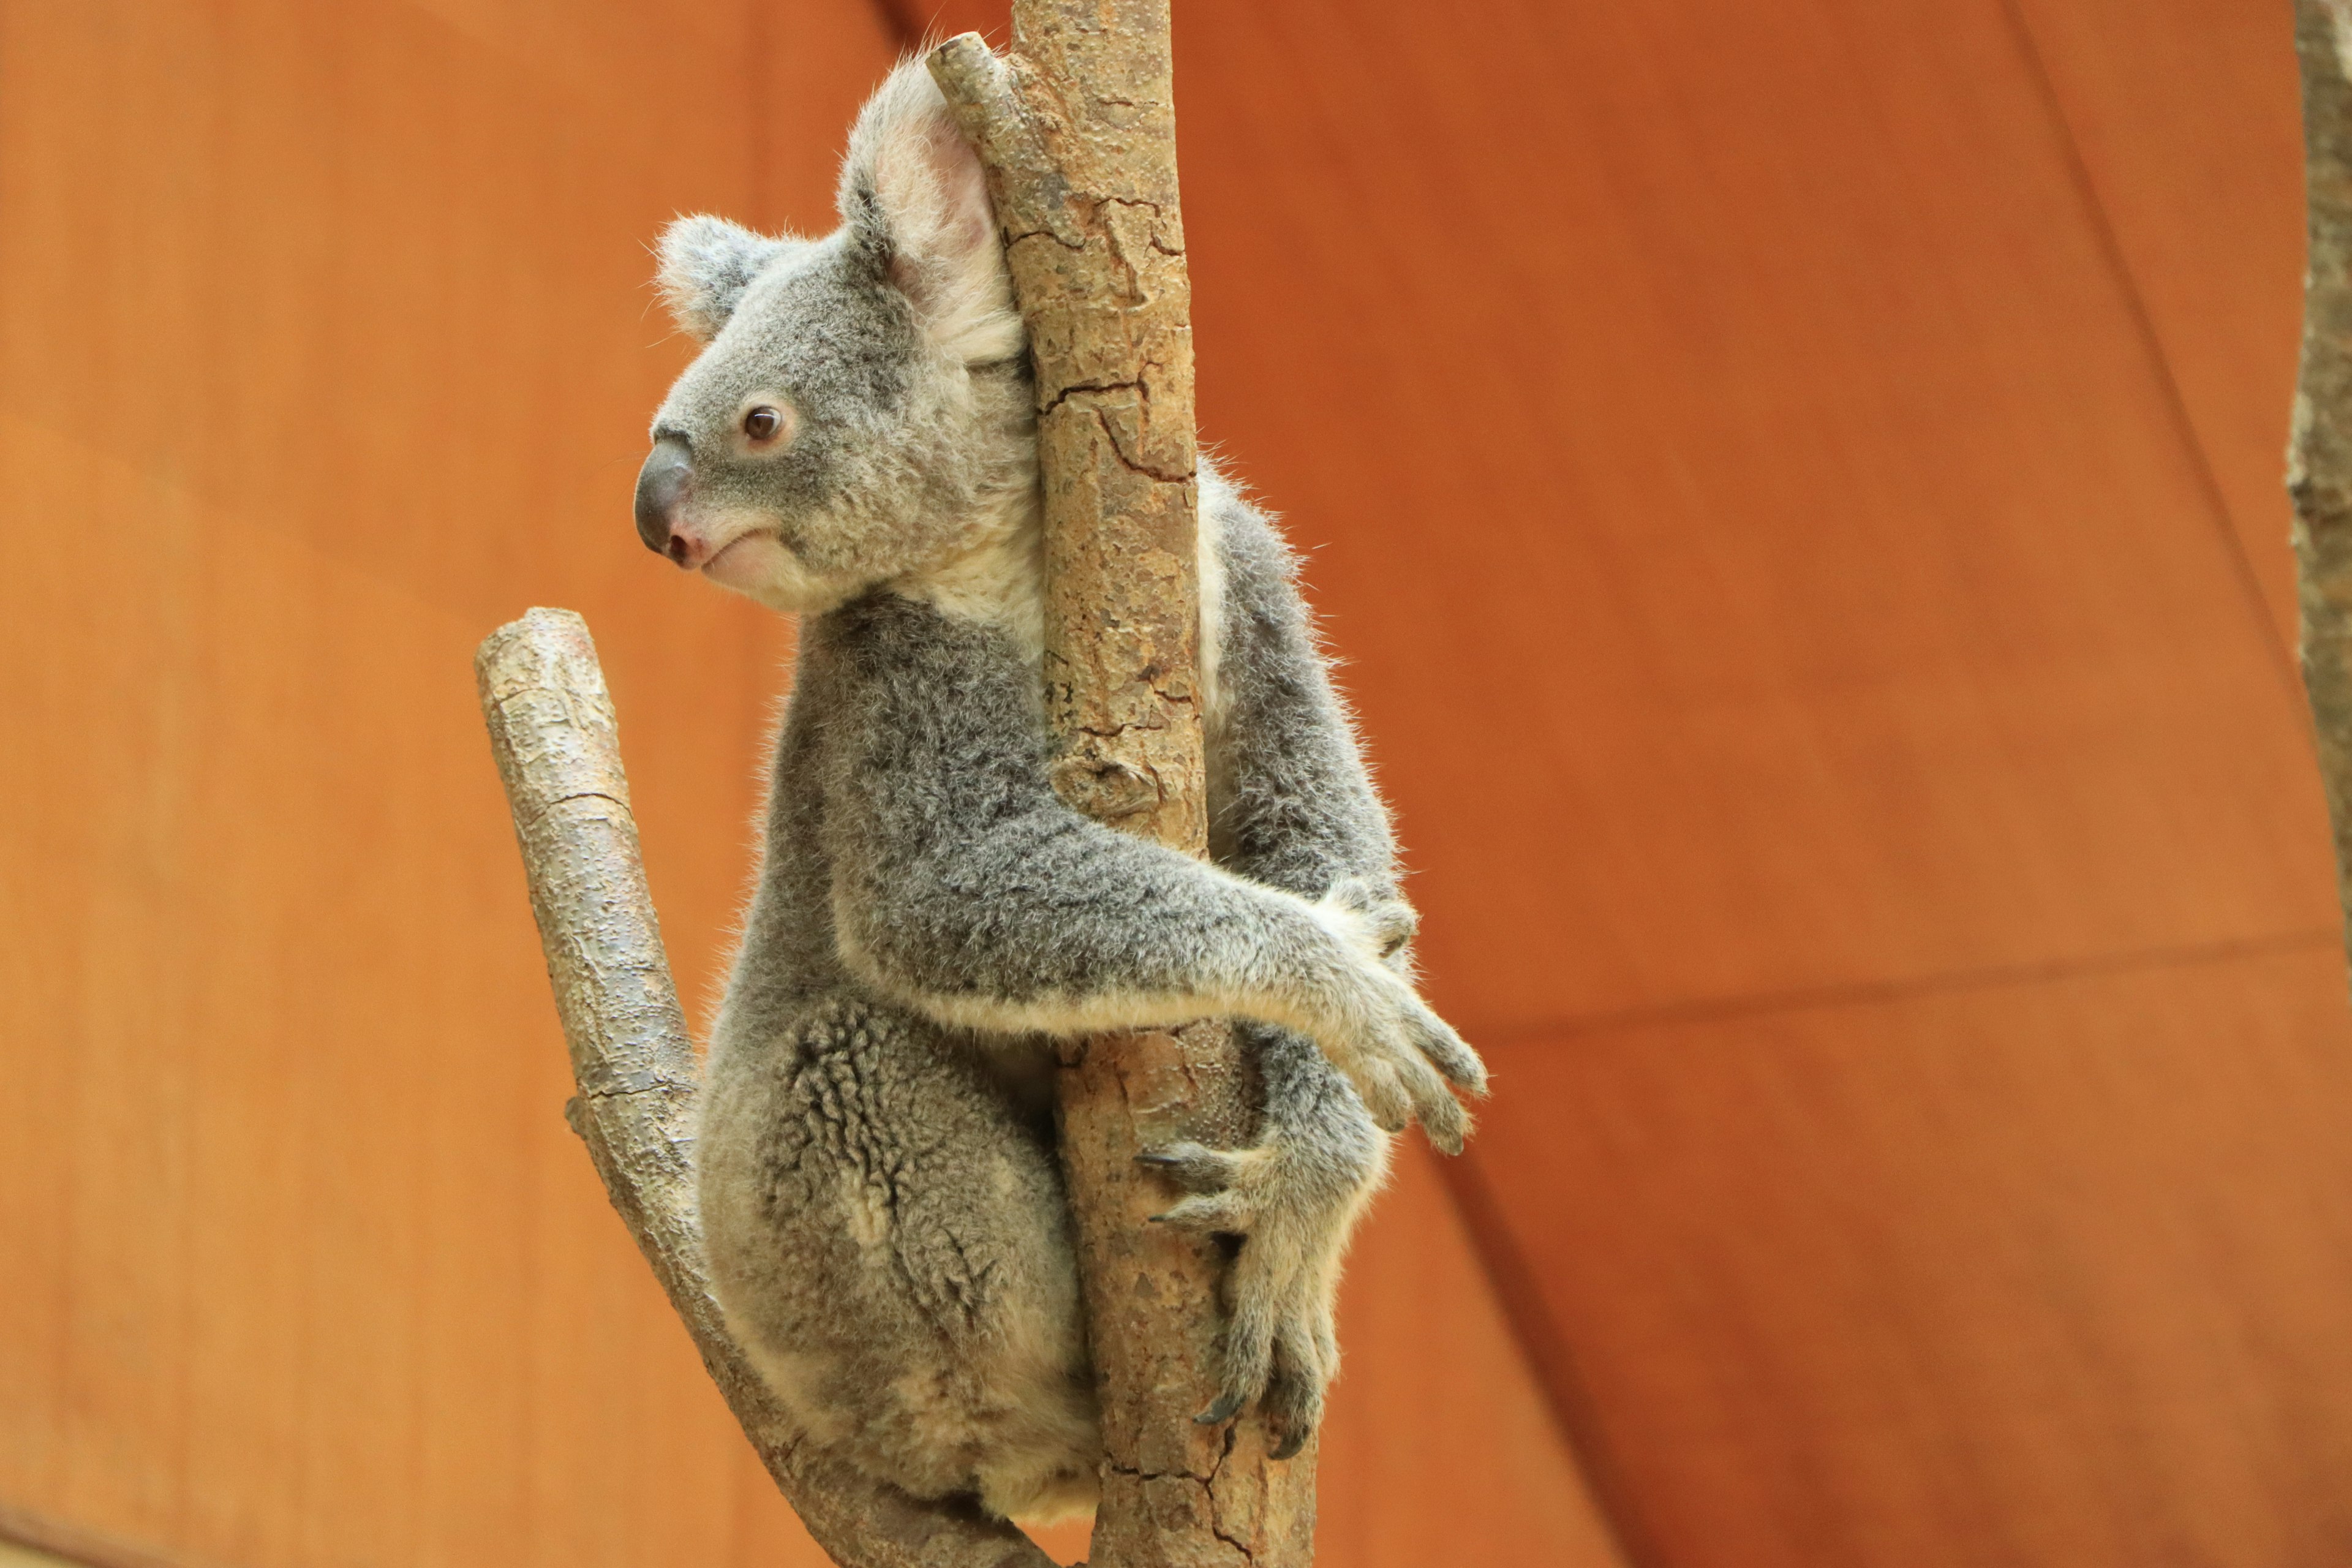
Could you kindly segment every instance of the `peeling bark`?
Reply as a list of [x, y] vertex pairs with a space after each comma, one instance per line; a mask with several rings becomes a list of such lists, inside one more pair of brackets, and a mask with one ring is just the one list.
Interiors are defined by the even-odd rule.
[[[1207, 837], [1204, 752], [1197, 684], [1198, 598], [1196, 449], [1189, 286], [1177, 186], [1168, 0], [1014, 0], [1011, 50], [1000, 57], [969, 33], [935, 50], [929, 68], [984, 162], [1035, 369], [1049, 581], [1045, 661], [1048, 712], [1065, 745], [1055, 785], [1072, 805], [1124, 829], [1204, 856]], [[1314, 1448], [1275, 1465], [1255, 1416], [1221, 1429], [1192, 1421], [1215, 1398], [1220, 1255], [1213, 1245], [1147, 1223], [1176, 1196], [1134, 1162], [1139, 1149], [1185, 1137], [1230, 1146], [1253, 1133], [1256, 1090], [1224, 1025], [1202, 1021], [1181, 1029], [1097, 1037], [1067, 1054], [1058, 1098], [1063, 1161], [1076, 1218], [1087, 1317], [1104, 1414], [1104, 1489], [1089, 1560], [1094, 1568], [1295, 1568], [1311, 1558]]]
[[475, 659], [479, 697], [516, 827], [550, 976], [579, 1092], [565, 1108], [616, 1208], [671, 1300], [712, 1377], [772, 1477], [817, 1542], [843, 1568], [1050, 1568], [1050, 1560], [1014, 1528], [961, 1510], [919, 1501], [867, 1479], [798, 1444], [788, 1418], [730, 1339], [708, 1286], [690, 1167], [691, 1108], [698, 1074], [643, 869], [612, 704], [584, 621], [569, 611], [534, 609], [485, 638]]
[[2308, 252], [2304, 336], [2287, 467], [2298, 574], [2302, 666], [2332, 822], [2347, 944], [2352, 947], [2352, 5], [2344, 0], [2295, 0], [2296, 40], [2302, 76], [2306, 154]]

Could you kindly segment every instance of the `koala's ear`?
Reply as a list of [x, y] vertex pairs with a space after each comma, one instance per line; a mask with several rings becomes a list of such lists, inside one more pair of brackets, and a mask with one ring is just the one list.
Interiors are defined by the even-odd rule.
[[657, 244], [656, 283], [678, 328], [699, 342], [708, 342], [723, 327], [749, 284], [791, 242], [762, 237], [731, 222], [706, 214], [676, 218], [664, 231]]
[[856, 238], [886, 260], [890, 280], [907, 296], [932, 337], [970, 363], [1007, 356], [1021, 348], [1020, 327], [980, 159], [955, 121], [920, 58], [901, 62], [868, 101], [853, 130], [840, 183], [839, 209]]

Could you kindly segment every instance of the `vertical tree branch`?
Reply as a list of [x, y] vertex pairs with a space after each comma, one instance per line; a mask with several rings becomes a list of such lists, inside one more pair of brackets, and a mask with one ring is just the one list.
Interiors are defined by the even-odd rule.
[[697, 1068], [646, 883], [618, 747], [616, 717], [583, 620], [571, 612], [536, 608], [485, 638], [475, 659], [478, 693], [523, 856], [531, 900], [579, 1092], [566, 1108], [615, 1206], [677, 1310], [711, 1375], [772, 1477], [818, 1542], [845, 1568], [1050, 1568], [1050, 1559], [1009, 1525], [907, 1498], [797, 1445], [790, 1421], [729, 1335], [707, 1283], [689, 1159]]
[[2296, 38], [2303, 88], [2306, 158], [2308, 249], [2304, 335], [2288, 464], [2298, 577], [2303, 670], [2332, 822], [2347, 944], [2352, 944], [2352, 0], [2295, 0]]
[[[1168, 0], [1014, 0], [1011, 52], [999, 58], [971, 34], [940, 47], [930, 68], [984, 162], [1035, 369], [1049, 584], [1045, 675], [1049, 714], [1066, 747], [1055, 781], [1065, 799], [1099, 819], [1202, 856], [1207, 820], [1202, 715], [1195, 679], [1198, 626], [1196, 448], [1189, 290], [1178, 195]], [[1097, 1568], [1171, 1564], [1289, 1568], [1309, 1561], [1313, 1521], [1312, 1448], [1281, 1466], [1267, 1461], [1262, 1425], [1247, 1417], [1227, 1431], [1192, 1419], [1215, 1398], [1218, 1252], [1147, 1222], [1172, 1195], [1134, 1163], [1139, 1149], [1183, 1138], [1232, 1145], [1254, 1131], [1255, 1089], [1224, 1026], [1202, 1022], [1173, 1032], [1111, 1036], [1086, 1043], [1061, 1076], [1062, 1153], [1075, 1213], [1106, 1442], [1103, 1498], [1089, 1561]]]

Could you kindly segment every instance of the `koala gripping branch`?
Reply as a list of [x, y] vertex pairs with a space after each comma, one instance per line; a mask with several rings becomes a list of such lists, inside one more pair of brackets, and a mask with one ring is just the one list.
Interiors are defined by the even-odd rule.
[[728, 1333], [706, 1280], [688, 1154], [697, 1069], [646, 879], [618, 744], [615, 715], [584, 621], [569, 611], [534, 609], [486, 638], [475, 659], [479, 697], [522, 852], [532, 905], [579, 1093], [566, 1110], [618, 1210], [698, 1348], [707, 1368], [772, 1476], [817, 1542], [845, 1568], [1049, 1568], [1051, 1560], [1011, 1526], [896, 1494], [796, 1447], [788, 1420]]
[[[984, 163], [1034, 367], [1048, 574], [1045, 667], [1048, 711], [1065, 745], [1055, 784], [1066, 802], [1103, 821], [1201, 856], [1207, 845], [1204, 744], [1195, 672], [1199, 627], [1195, 420], [1188, 278], [1178, 197], [1168, 0], [1014, 0], [1011, 49], [1000, 57], [969, 33], [936, 49], [929, 68]], [[1255, 1092], [1224, 1026], [1204, 1021], [1176, 1031], [1097, 1037], [1072, 1055], [1059, 1089], [1062, 1155], [1076, 1225], [1089, 1332], [1104, 1418], [1103, 1492], [1089, 1557], [1091, 1568], [1297, 1568], [1310, 1559], [1314, 1449], [1274, 1464], [1255, 1417], [1226, 1426], [1194, 1420], [1215, 1401], [1218, 1253], [1147, 1222], [1176, 1195], [1135, 1163], [1139, 1149], [1184, 1138], [1228, 1147], [1251, 1136]]]

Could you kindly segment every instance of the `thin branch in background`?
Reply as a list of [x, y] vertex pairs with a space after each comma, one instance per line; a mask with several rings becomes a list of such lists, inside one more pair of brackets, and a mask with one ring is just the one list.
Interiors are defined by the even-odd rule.
[[2293, 504], [2301, 626], [2301, 662], [2333, 829], [2347, 943], [2352, 943], [2352, 7], [2344, 0], [2295, 0], [2296, 40], [2302, 76], [2305, 137], [2308, 245], [2304, 334], [2289, 453], [2288, 487]]

